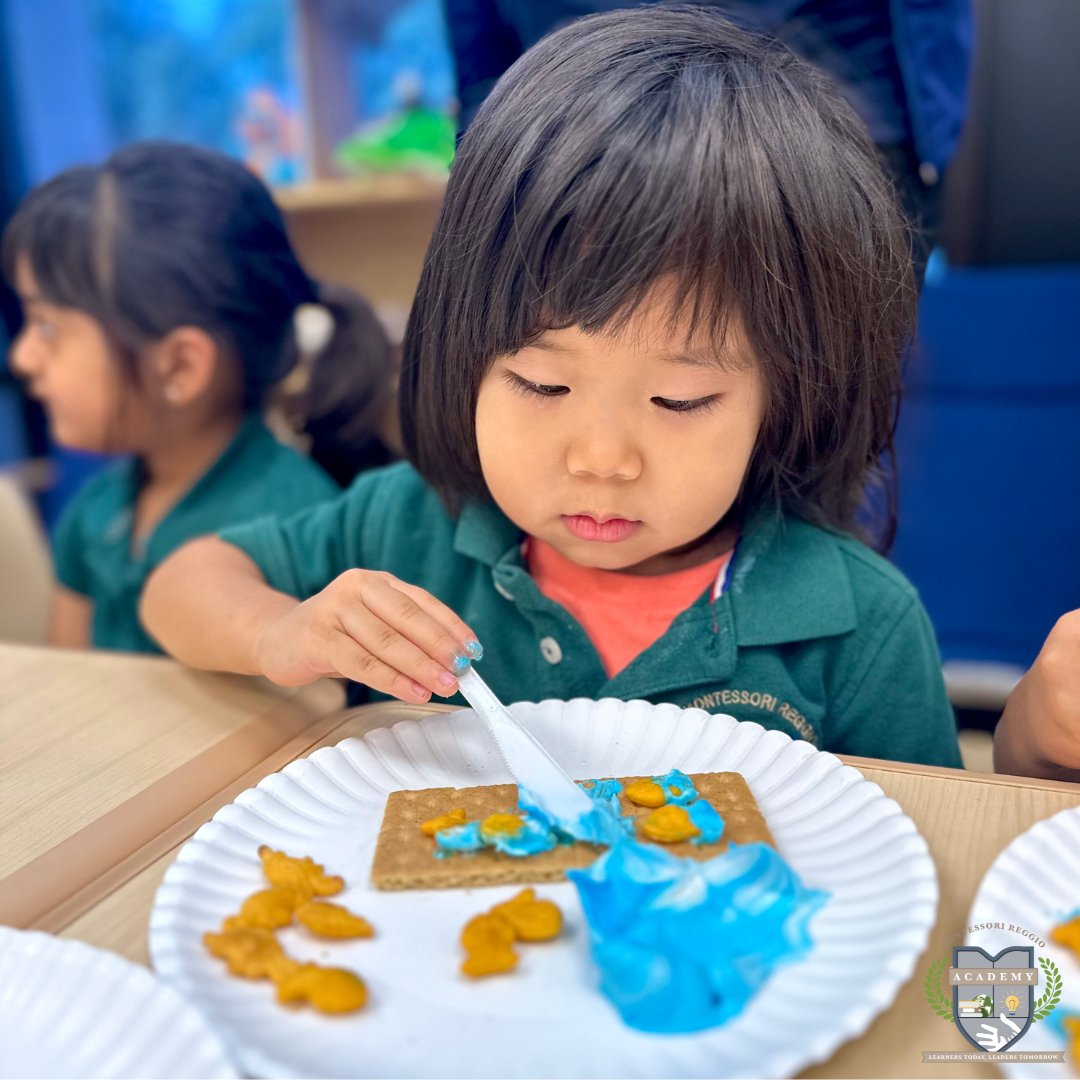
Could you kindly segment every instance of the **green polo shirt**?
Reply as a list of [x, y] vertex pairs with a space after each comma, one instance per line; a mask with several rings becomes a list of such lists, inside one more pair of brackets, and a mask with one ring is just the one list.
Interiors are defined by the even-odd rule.
[[161, 652], [142, 628], [137, 617], [138, 598], [147, 576], [165, 557], [189, 539], [270, 513], [291, 514], [341, 493], [339, 487], [312, 461], [278, 442], [257, 416], [247, 417], [225, 451], [170, 511], [141, 545], [134, 544], [132, 534], [133, 513], [138, 481], [136, 462], [130, 459], [115, 462], [90, 479], [70, 503], [56, 525], [53, 542], [55, 570], [59, 583], [93, 601], [92, 644], [96, 647], [145, 652]]
[[432, 593], [463, 617], [486, 647], [481, 672], [499, 696], [508, 701], [574, 697], [636, 699], [698, 707], [776, 729], [830, 751], [960, 768], [955, 722], [945, 691], [933, 630], [913, 588], [894, 567], [853, 538], [816, 528], [799, 519], [760, 515], [749, 523], [733, 557], [728, 588], [714, 601], [711, 588], [675, 620], [665, 635], [610, 679], [583, 628], [569, 612], [540, 593], [522, 561], [520, 531], [493, 505], [468, 505], [455, 523], [411, 465], [399, 464], [364, 474], [339, 498], [285, 521], [268, 519], [222, 531], [221, 537], [247, 552], [273, 588], [304, 599], [351, 567], [385, 570]]

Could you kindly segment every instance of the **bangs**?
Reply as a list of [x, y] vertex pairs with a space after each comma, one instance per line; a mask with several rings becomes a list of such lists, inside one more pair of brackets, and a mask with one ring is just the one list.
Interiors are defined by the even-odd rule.
[[41, 298], [58, 306], [76, 308], [103, 320], [111, 288], [110, 218], [115, 219], [115, 213], [100, 205], [100, 169], [87, 167], [70, 170], [34, 190], [19, 207], [5, 231], [0, 256], [5, 277], [14, 284], [18, 262], [24, 259]]
[[[472, 344], [478, 355], [490, 358], [522, 347], [547, 330], [576, 326], [589, 333], [620, 333], [634, 314], [662, 285], [669, 330], [701, 343], [720, 361], [730, 321], [742, 310], [737, 266], [751, 255], [742, 241], [754, 227], [739, 199], [730, 159], [743, 145], [735, 130], [721, 142], [690, 121], [700, 74], [692, 65], [673, 77], [660, 68], [633, 113], [605, 117], [603, 87], [554, 130], [532, 133], [545, 117], [526, 118], [526, 131], [500, 164], [501, 173], [519, 178], [477, 223], [480, 242], [463, 266], [462, 321], [484, 326], [484, 338]], [[477, 140], [483, 140], [483, 112], [475, 123]], [[483, 297], [483, 318], [475, 307], [477, 297]], [[469, 134], [462, 143], [462, 154], [469, 155]]]

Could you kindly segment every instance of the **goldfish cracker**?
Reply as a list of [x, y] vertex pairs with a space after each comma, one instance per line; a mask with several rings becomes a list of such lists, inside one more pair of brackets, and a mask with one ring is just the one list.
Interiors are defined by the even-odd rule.
[[309, 1003], [319, 1011], [330, 1014], [341, 1014], [355, 1011], [366, 1005], [367, 991], [364, 982], [354, 973], [345, 969], [323, 967], [313, 963], [304, 963], [286, 979], [278, 983], [277, 996], [280, 1003]]
[[517, 966], [518, 958], [513, 946], [516, 935], [512, 924], [500, 915], [488, 913], [472, 917], [462, 930], [461, 942], [466, 951], [466, 957], [461, 966], [462, 973], [474, 978], [513, 970]]
[[446, 813], [421, 823], [420, 830], [427, 836], [434, 837], [437, 832], [443, 829], [465, 824], [467, 819], [464, 807], [458, 807]]
[[673, 843], [689, 839], [700, 834], [700, 829], [691, 821], [685, 808], [681, 806], [667, 805], [655, 810], [641, 821], [641, 832], [647, 839], [663, 843]]
[[1080, 1069], [1080, 1016], [1067, 1016], [1063, 1017], [1063, 1026], [1068, 1042], [1068, 1057], [1074, 1068]]
[[323, 866], [308, 857], [296, 858], [262, 844], [258, 850], [265, 876], [273, 885], [292, 889], [305, 897], [334, 895], [342, 891], [344, 884], [342, 877], [327, 875]]
[[488, 843], [496, 836], [517, 836], [524, 828], [524, 819], [517, 813], [494, 813], [483, 819], [480, 824], [480, 837]]
[[518, 940], [531, 942], [549, 940], [557, 936], [562, 928], [562, 914], [555, 902], [545, 899], [536, 899], [534, 890], [527, 887], [510, 900], [495, 906], [490, 910], [492, 915], [500, 916], [509, 922]]
[[208, 932], [202, 936], [204, 944], [210, 954], [225, 961], [231, 974], [253, 979], [267, 978], [276, 983], [290, 976], [301, 966], [298, 962], [287, 956], [271, 931], [263, 928], [241, 927], [218, 933]]
[[1054, 927], [1050, 933], [1051, 940], [1063, 945], [1072, 951], [1076, 957], [1080, 959], [1080, 915], [1069, 921]]
[[243, 901], [239, 915], [226, 920], [226, 929], [242, 927], [259, 928], [270, 930], [289, 925], [293, 922], [295, 910], [304, 898], [294, 890], [278, 886], [257, 891]]
[[659, 808], [667, 802], [667, 796], [661, 785], [650, 779], [643, 779], [626, 786], [624, 793], [627, 799], [637, 805], [650, 808]]
[[296, 921], [318, 936], [325, 938], [343, 939], [348, 938], [364, 938], [373, 936], [374, 930], [369, 922], [340, 905], [326, 901], [309, 900], [304, 902], [297, 907], [295, 914]]

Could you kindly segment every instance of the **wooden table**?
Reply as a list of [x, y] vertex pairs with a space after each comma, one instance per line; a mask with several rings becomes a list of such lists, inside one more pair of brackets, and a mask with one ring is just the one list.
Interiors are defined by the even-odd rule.
[[96, 651], [57, 650], [0, 644], [0, 923], [53, 930], [63, 926], [163, 852], [171, 849], [211, 815], [224, 790], [242, 790], [298, 755], [335, 725], [344, 697], [340, 685], [326, 681], [298, 691], [284, 690], [261, 680], [191, 671], [163, 658]]
[[[394, 703], [337, 712], [336, 688], [318, 687], [293, 695], [252, 681], [193, 673], [165, 661], [97, 654], [65, 654], [0, 646], [0, 908], [12, 910], [11, 884], [33, 883], [29, 868], [37, 866], [53, 877], [89, 831], [99, 856], [93, 866], [82, 867], [79, 888], [37, 892], [34, 918], [0, 920], [55, 931], [148, 964], [147, 927], [155, 890], [185, 839], [220, 807], [289, 760], [405, 717], [434, 710]], [[937, 1017], [926, 1004], [922, 984], [928, 965], [965, 938], [965, 919], [978, 884], [995, 856], [1020, 832], [1062, 809], [1080, 805], [1080, 786], [847, 758], [902, 806], [926, 839], [938, 870], [942, 902], [927, 950], [891, 1008], [828, 1061], [801, 1074], [807, 1077], [986, 1077], [999, 1075], [989, 1063], [922, 1064], [923, 1050], [971, 1050], [955, 1028]], [[135, 809], [142, 825], [120, 844], [106, 845], [102, 822], [117, 822]]]

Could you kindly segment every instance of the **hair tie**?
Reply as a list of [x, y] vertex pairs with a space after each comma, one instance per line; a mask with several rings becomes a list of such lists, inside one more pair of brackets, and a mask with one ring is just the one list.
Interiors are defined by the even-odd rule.
[[294, 334], [299, 351], [305, 357], [313, 356], [322, 350], [328, 344], [335, 330], [335, 321], [331, 312], [324, 304], [306, 303], [298, 306], [293, 315]]
[[281, 383], [281, 390], [288, 396], [296, 396], [306, 391], [310, 382], [314, 359], [330, 341], [335, 329], [334, 317], [326, 306], [311, 303], [298, 305], [293, 314], [293, 331], [298, 353], [297, 362]]

